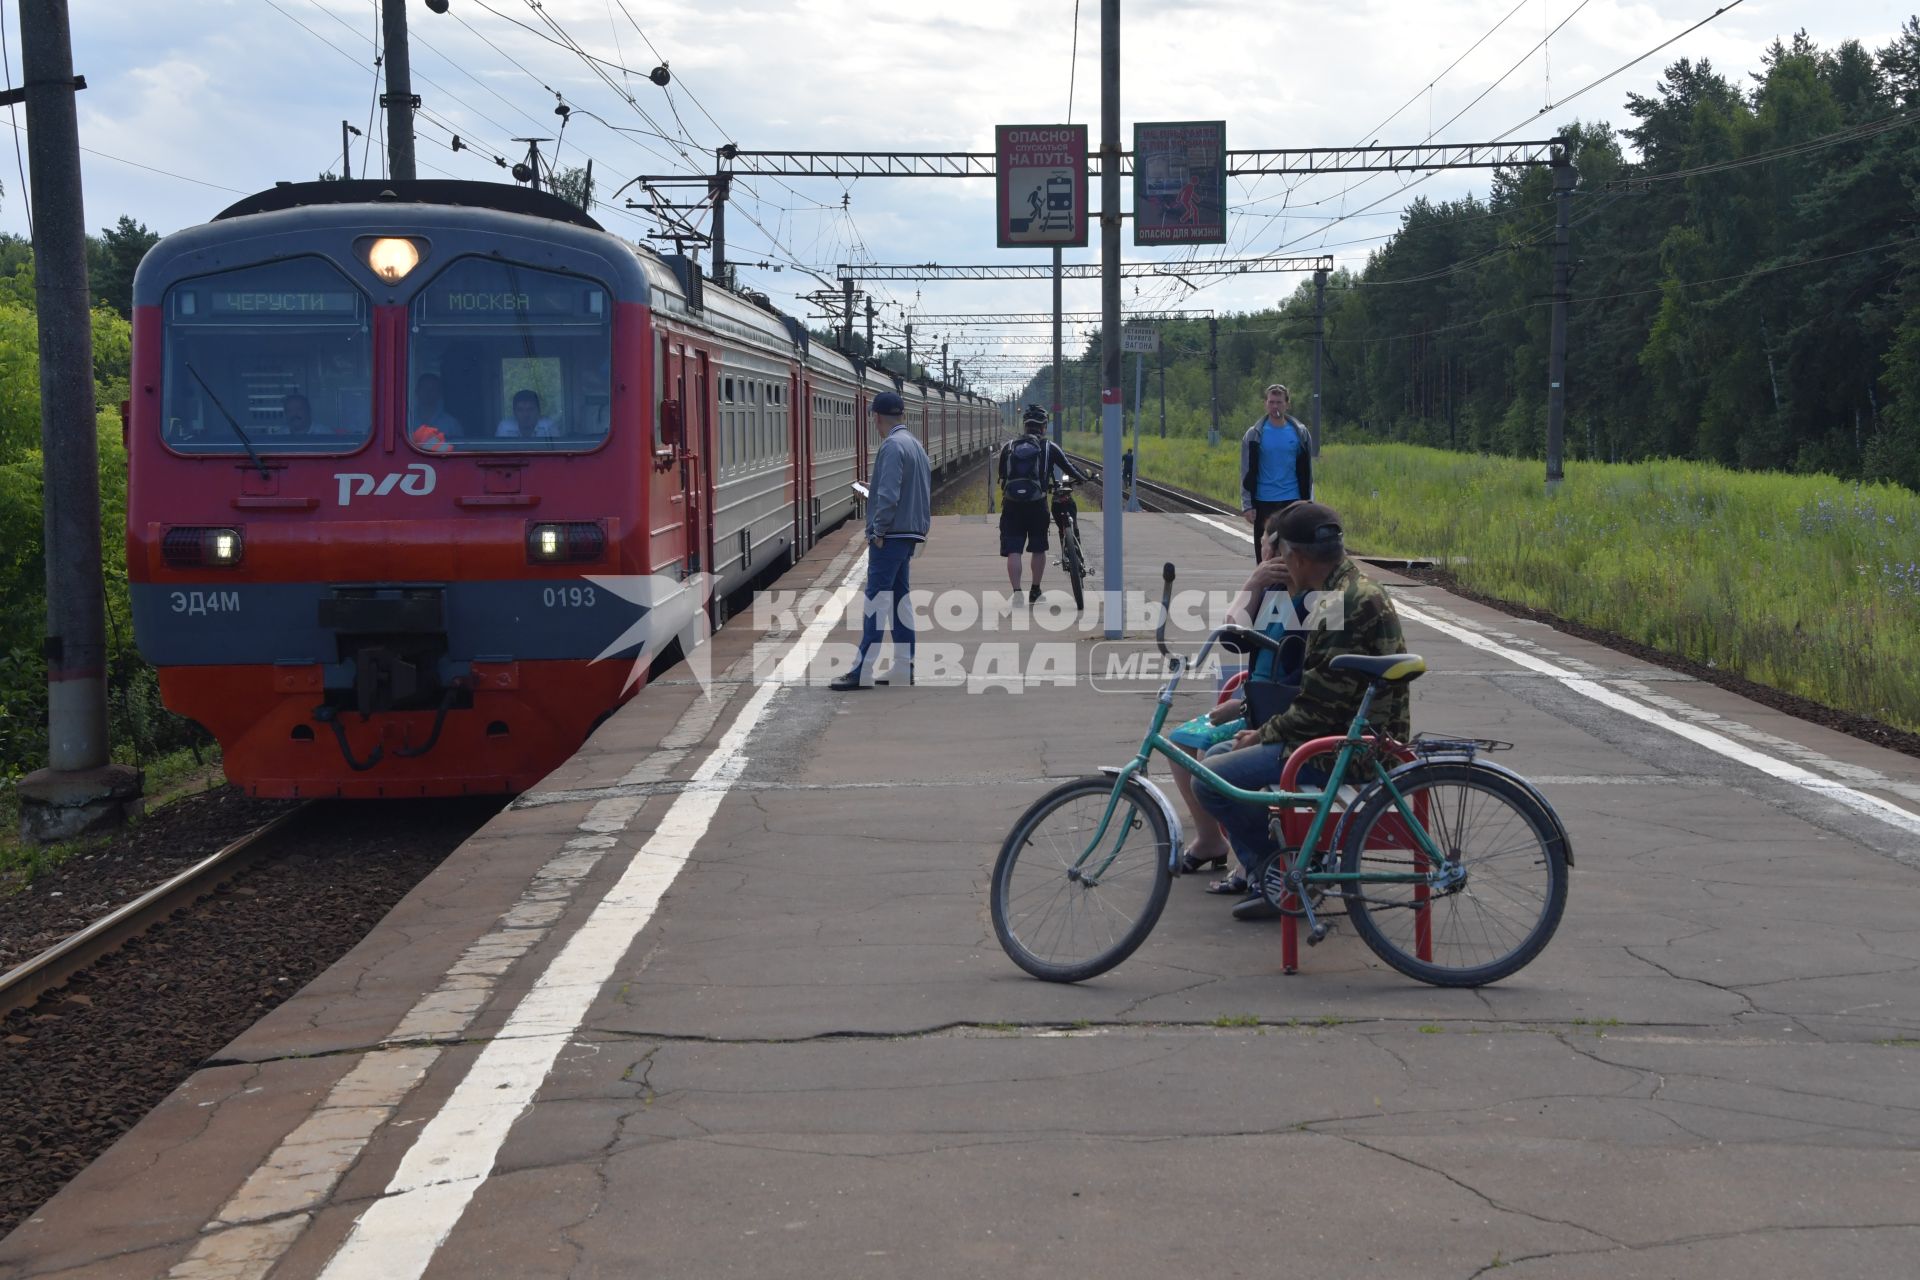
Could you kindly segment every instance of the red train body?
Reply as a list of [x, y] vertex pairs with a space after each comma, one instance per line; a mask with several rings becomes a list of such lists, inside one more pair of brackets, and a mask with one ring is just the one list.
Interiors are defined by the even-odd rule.
[[139, 268], [135, 291], [127, 550], [137, 638], [170, 708], [203, 724], [221, 742], [229, 778], [256, 795], [386, 797], [517, 791], [532, 785], [575, 750], [597, 722], [636, 690], [633, 657], [666, 588], [708, 581], [717, 600], [789, 562], [849, 514], [874, 444], [865, 409], [877, 389], [901, 390], [939, 471], [986, 453], [1001, 436], [999, 408], [972, 395], [899, 381], [811, 345], [799, 323], [700, 279], [697, 270], [622, 242], [558, 199], [495, 184], [349, 182], [278, 187], [159, 243]]

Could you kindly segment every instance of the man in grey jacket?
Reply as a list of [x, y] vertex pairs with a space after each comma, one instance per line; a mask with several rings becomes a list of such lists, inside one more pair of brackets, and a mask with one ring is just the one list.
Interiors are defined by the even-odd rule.
[[855, 666], [828, 686], [838, 692], [869, 688], [880, 640], [890, 614], [896, 664], [904, 663], [910, 684], [915, 638], [908, 602], [910, 559], [929, 531], [931, 512], [931, 464], [920, 441], [903, 421], [905, 409], [901, 395], [890, 391], [876, 395], [870, 411], [883, 440], [874, 458], [865, 534], [869, 549], [862, 634]]

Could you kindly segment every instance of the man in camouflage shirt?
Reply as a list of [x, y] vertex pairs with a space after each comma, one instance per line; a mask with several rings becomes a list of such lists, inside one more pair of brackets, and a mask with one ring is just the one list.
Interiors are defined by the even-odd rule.
[[[1338, 514], [1324, 505], [1303, 501], [1281, 516], [1282, 554], [1297, 598], [1304, 595], [1313, 602], [1305, 617], [1307, 645], [1300, 691], [1286, 711], [1218, 746], [1206, 757], [1206, 765], [1233, 786], [1251, 791], [1273, 785], [1292, 750], [1313, 737], [1344, 735], [1369, 683], [1361, 674], [1328, 670], [1329, 661], [1342, 654], [1377, 656], [1406, 652], [1401, 624], [1391, 601], [1381, 586], [1364, 576], [1346, 553]], [[1240, 804], [1202, 785], [1195, 788], [1202, 807], [1221, 821], [1243, 870], [1210, 887], [1216, 892], [1245, 894], [1233, 911], [1237, 919], [1262, 919], [1278, 914], [1245, 879], [1259, 861], [1274, 850], [1267, 808]], [[1410, 695], [1405, 685], [1388, 685], [1376, 698], [1368, 714], [1374, 724], [1402, 740], [1410, 733]]]

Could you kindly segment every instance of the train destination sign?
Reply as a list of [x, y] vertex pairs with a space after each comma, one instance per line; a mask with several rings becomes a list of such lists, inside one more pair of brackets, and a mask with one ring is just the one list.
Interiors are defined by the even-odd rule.
[[436, 322], [470, 324], [516, 324], [532, 321], [590, 324], [600, 324], [605, 314], [605, 292], [595, 287], [572, 284], [553, 286], [466, 287], [460, 282], [430, 288], [424, 295], [426, 316]]
[[322, 316], [353, 316], [357, 314], [358, 295], [350, 291], [277, 290], [216, 290], [210, 293], [209, 310], [214, 315], [250, 315], [299, 318]]
[[1134, 127], [1134, 245], [1139, 246], [1179, 244], [1219, 244], [1227, 242], [1225, 183], [1225, 121], [1189, 122], [1136, 123]]
[[1087, 169], [1088, 129], [1086, 125], [1004, 125], [996, 127], [997, 239], [998, 247], [1082, 247], [1088, 244], [1088, 190]]

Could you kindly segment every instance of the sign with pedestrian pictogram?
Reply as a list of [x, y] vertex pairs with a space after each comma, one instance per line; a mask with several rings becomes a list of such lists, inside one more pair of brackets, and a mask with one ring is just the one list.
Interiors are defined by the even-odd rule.
[[1084, 247], [1088, 242], [1088, 191], [1087, 168], [1088, 130], [1086, 125], [996, 126], [997, 238], [998, 247]]
[[1134, 193], [1134, 245], [1139, 246], [1179, 244], [1217, 244], [1226, 242], [1225, 151], [1225, 121], [1135, 123], [1133, 157]]

